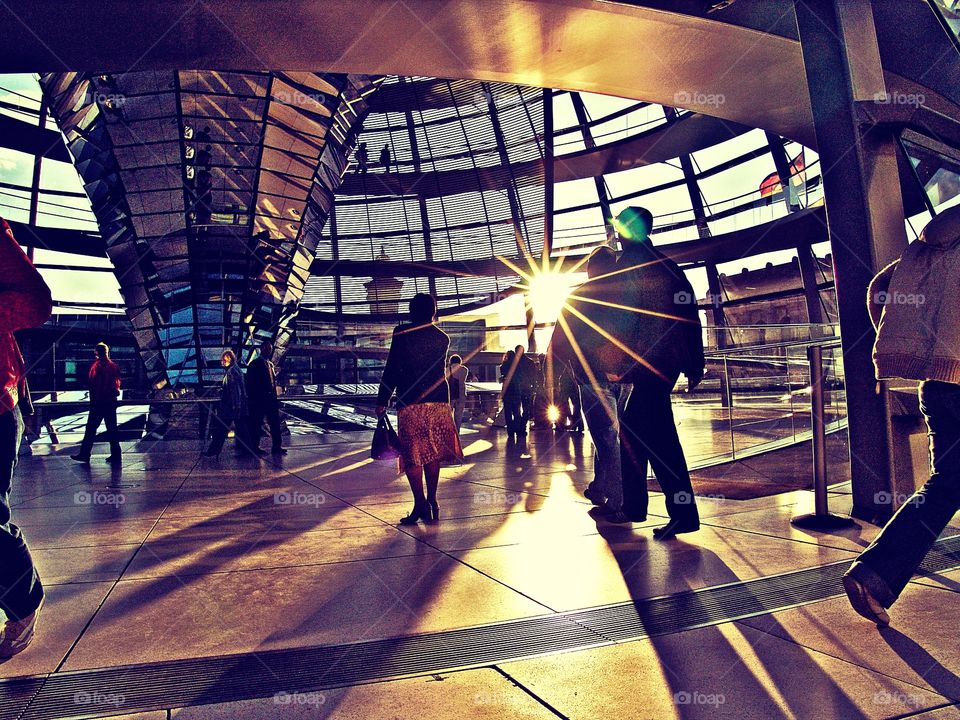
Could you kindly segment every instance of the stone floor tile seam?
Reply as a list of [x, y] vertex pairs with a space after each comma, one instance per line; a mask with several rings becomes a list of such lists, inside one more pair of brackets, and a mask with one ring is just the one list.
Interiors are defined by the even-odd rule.
[[[279, 570], [291, 570], [301, 568], [313, 568], [337, 565], [346, 565], [364, 563], [379, 560], [392, 560], [425, 555], [421, 552], [409, 552], [401, 554], [359, 558], [353, 559], [312, 562], [306, 562], [295, 565], [267, 565], [254, 568], [239, 568], [224, 570], [212, 570], [197, 572], [187, 572], [179, 571], [164, 575], [148, 575], [122, 576], [115, 582], [122, 583], [129, 583], [169, 578], [228, 575], [241, 573], [260, 572]], [[435, 554], [444, 554], [440, 550]], [[59, 583], [63, 584], [74, 584], [72, 583]], [[435, 553], [426, 553], [430, 555]]]
[[511, 675], [497, 664], [489, 667], [502, 676], [507, 681], [527, 695], [549, 712], [562, 720], [571, 720], [570, 717], [561, 712], [559, 709]]

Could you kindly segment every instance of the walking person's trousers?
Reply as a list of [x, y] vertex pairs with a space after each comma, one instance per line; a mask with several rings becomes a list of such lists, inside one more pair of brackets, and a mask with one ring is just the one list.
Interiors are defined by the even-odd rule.
[[646, 518], [648, 505], [647, 476], [648, 465], [652, 468], [665, 496], [669, 518], [694, 525], [700, 521], [687, 466], [673, 416], [669, 385], [655, 378], [634, 383], [632, 392], [621, 421], [621, 461], [624, 489], [623, 512], [632, 518]]
[[121, 457], [121, 452], [117, 424], [117, 402], [91, 402], [89, 409], [87, 422], [79, 453], [81, 456], [89, 458], [101, 422], [105, 423], [112, 457]]
[[40, 606], [44, 596], [43, 587], [20, 528], [11, 522], [10, 496], [12, 491], [12, 481], [23, 430], [23, 424], [19, 408], [0, 414], [0, 607], [10, 620], [20, 620], [29, 616]]
[[878, 536], [851, 567], [849, 574], [862, 583], [884, 607], [890, 607], [897, 599], [941, 533], [960, 507], [960, 385], [935, 381], [927, 381], [919, 384], [920, 404], [928, 428], [931, 474], [926, 483], [900, 507]]
[[267, 421], [271, 435], [273, 451], [279, 450], [282, 446], [282, 430], [279, 413], [279, 402], [269, 402], [262, 404], [250, 404], [249, 408], [250, 430], [250, 439], [254, 448], [258, 447], [262, 436], [262, 425], [265, 417]]

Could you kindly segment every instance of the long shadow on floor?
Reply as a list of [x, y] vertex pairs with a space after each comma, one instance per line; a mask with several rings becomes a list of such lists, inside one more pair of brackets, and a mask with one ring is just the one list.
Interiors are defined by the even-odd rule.
[[[745, 630], [738, 625], [726, 624], [678, 633], [651, 636], [650, 641], [659, 659], [663, 677], [667, 681], [677, 717], [686, 719], [728, 717], [732, 718], [759, 717], [772, 719], [819, 716], [858, 719], [866, 717], [838, 684], [798, 645], [788, 662], [784, 658], [785, 641]], [[600, 532], [610, 545], [624, 579], [638, 607], [638, 620], [644, 624], [644, 601], [649, 596], [639, 589], [655, 584], [647, 543], [659, 542], [620, 526], [600, 525]], [[711, 585], [740, 582], [740, 578], [712, 551], [697, 546], [694, 534], [664, 543], [668, 561], [664, 572], [681, 577], [689, 574], [691, 590], [699, 568], [710, 566]], [[637, 695], [643, 695], [644, 687], [637, 687]], [[631, 545], [629, 552], [618, 546]], [[760, 680], [764, 675], [769, 679], [768, 684]], [[716, 574], [718, 566], [727, 570]]]

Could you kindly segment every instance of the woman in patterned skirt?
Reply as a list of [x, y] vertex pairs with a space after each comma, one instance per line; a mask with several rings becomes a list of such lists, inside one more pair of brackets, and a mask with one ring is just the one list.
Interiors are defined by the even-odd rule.
[[[416, 294], [410, 304], [411, 323], [397, 326], [394, 330], [387, 361], [380, 384], [376, 411], [378, 416], [384, 414], [391, 397], [396, 393], [398, 413], [398, 434], [401, 446], [401, 465], [405, 471], [414, 497], [414, 510], [399, 522], [411, 526], [419, 521], [436, 522], [440, 515], [437, 492], [441, 462], [460, 461], [463, 456], [451, 409], [449, 389], [445, 372], [446, 360], [450, 339], [436, 324], [436, 301], [430, 294]], [[426, 494], [424, 490], [424, 474], [426, 478]]]

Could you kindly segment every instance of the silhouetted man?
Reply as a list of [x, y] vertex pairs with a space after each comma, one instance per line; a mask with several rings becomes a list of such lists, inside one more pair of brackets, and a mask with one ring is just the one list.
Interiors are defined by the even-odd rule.
[[516, 384], [520, 399], [520, 415], [517, 427], [518, 439], [527, 435], [528, 424], [533, 414], [534, 402], [539, 382], [539, 371], [535, 362], [527, 356], [522, 345], [517, 345], [514, 350], [515, 356], [515, 370], [513, 380]]
[[623, 305], [635, 309], [624, 318], [635, 340], [632, 346], [636, 354], [632, 368], [622, 377], [609, 379], [632, 383], [633, 389], [621, 421], [621, 460], [624, 488], [623, 512], [632, 521], [645, 521], [648, 506], [647, 469], [650, 465], [665, 495], [670, 522], [654, 530], [654, 536], [662, 540], [699, 529], [699, 518], [688, 470], [673, 416], [670, 394], [681, 373], [687, 376], [689, 389], [696, 387], [703, 378], [704, 360], [701, 325], [692, 287], [680, 268], [656, 249], [649, 238], [653, 223], [653, 215], [646, 208], [628, 207], [620, 213], [614, 223], [624, 250], [617, 262]]
[[355, 154], [355, 158], [357, 163], [357, 171], [359, 174], [363, 174], [367, 173], [369, 160], [367, 145], [364, 141], [359, 144]]
[[11, 521], [10, 495], [23, 429], [20, 406], [25, 402], [25, 367], [13, 331], [40, 326], [50, 317], [52, 306], [50, 290], [17, 243], [7, 222], [0, 218], [0, 303], [0, 608], [7, 618], [0, 626], [0, 661], [24, 651], [32, 640], [44, 598], [43, 587], [20, 528]]
[[389, 172], [390, 167], [391, 163], [391, 155], [390, 148], [389, 144], [385, 144], [380, 153], [379, 158], [379, 164], [383, 167], [386, 172]]
[[258, 357], [249, 363], [246, 374], [246, 388], [251, 427], [251, 441], [256, 454], [264, 454], [259, 445], [262, 434], [262, 425], [265, 417], [269, 425], [272, 442], [272, 454], [286, 454], [286, 450], [282, 448], [282, 432], [279, 414], [279, 400], [277, 395], [276, 370], [271, 358], [274, 348], [271, 341], [267, 340], [262, 343]]
[[90, 406], [84, 436], [78, 453], [71, 458], [79, 462], [88, 463], [97, 432], [102, 421], [106, 425], [107, 435], [111, 450], [106, 462], [118, 464], [122, 462], [117, 425], [117, 403], [120, 392], [121, 380], [119, 368], [109, 357], [109, 347], [101, 342], [95, 346], [94, 353], [95, 359], [88, 373]]

